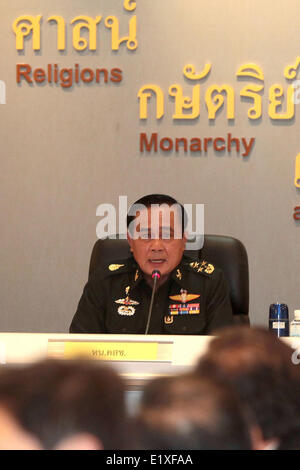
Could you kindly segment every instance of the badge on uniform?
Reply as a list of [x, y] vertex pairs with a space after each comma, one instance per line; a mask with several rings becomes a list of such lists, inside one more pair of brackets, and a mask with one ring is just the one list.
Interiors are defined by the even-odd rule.
[[126, 296], [124, 299], [119, 299], [114, 301], [116, 302], [114, 303], [121, 304], [118, 308], [118, 313], [121, 315], [131, 316], [135, 314], [135, 310], [134, 305], [138, 305], [140, 303], [136, 301], [131, 299], [130, 299], [128, 294], [131, 287], [127, 286], [125, 290]]
[[164, 323], [167, 324], [172, 324], [173, 322], [173, 316], [169, 315], [167, 316], [165, 316], [164, 319]]
[[186, 289], [181, 289], [179, 295], [173, 295], [168, 297], [172, 300], [179, 301], [182, 303], [175, 303], [169, 305], [169, 312], [170, 316], [176, 315], [195, 314], [200, 314], [200, 303], [187, 303], [200, 297], [200, 294], [188, 294]]

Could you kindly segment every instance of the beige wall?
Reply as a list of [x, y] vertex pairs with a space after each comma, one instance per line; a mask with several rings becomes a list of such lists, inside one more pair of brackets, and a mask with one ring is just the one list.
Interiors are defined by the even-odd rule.
[[[0, 0], [0, 77], [7, 85], [7, 105], [0, 105], [0, 211], [1, 215], [0, 272], [0, 329], [4, 331], [63, 332], [67, 330], [86, 280], [90, 253], [96, 238], [96, 207], [103, 202], [118, 203], [118, 195], [127, 195], [129, 203], [148, 192], [166, 192], [186, 203], [205, 203], [205, 232], [231, 235], [242, 240], [248, 251], [250, 267], [250, 315], [254, 324], [267, 324], [268, 306], [274, 301], [287, 302], [291, 310], [300, 306], [299, 283], [300, 252], [299, 248], [300, 226], [292, 218], [294, 206], [300, 205], [300, 194], [293, 185], [295, 157], [300, 151], [298, 104], [293, 122], [273, 124], [268, 115], [268, 90], [271, 84], [280, 83], [287, 87], [282, 71], [300, 55], [300, 4], [298, 0], [214, 0], [207, 2], [196, 0], [138, 0], [136, 12], [138, 20], [138, 49], [130, 53], [123, 44], [118, 52], [111, 52], [108, 30], [100, 23], [100, 46], [96, 52], [79, 53], [72, 49], [70, 37], [66, 54], [56, 50], [55, 25], [48, 25], [46, 19], [55, 13], [68, 20], [83, 14], [91, 16], [115, 14], [120, 20], [123, 33], [127, 32], [127, 21], [132, 15], [123, 9], [121, 0], [58, 1], [16, 0], [9, 2]], [[77, 62], [82, 67], [122, 68], [124, 78], [120, 84], [82, 85], [65, 90], [55, 85], [16, 85], [15, 64], [25, 62], [35, 67], [45, 67], [49, 62], [70, 68]], [[220, 154], [212, 150], [199, 156], [174, 152], [143, 155], [139, 152], [139, 132], [158, 132], [161, 137], [210, 137], [231, 135], [257, 139], [251, 155], [245, 159], [233, 151]], [[201, 87], [201, 117], [191, 122], [172, 122], [173, 102], [167, 95], [168, 87], [174, 83], [182, 84], [185, 94], [191, 94], [191, 83], [182, 76], [183, 66], [191, 62], [200, 71], [207, 61], [213, 64], [212, 71]], [[262, 119], [252, 124], [247, 117], [248, 103], [240, 100], [239, 93], [245, 82], [236, 80], [237, 67], [247, 62], [256, 62], [265, 72]], [[212, 83], [230, 83], [236, 91], [236, 119], [228, 124], [224, 109], [212, 125], [208, 121], [203, 92]], [[17, 53], [11, 25], [16, 17], [23, 14], [43, 14], [41, 54], [34, 54], [28, 41], [23, 54]], [[147, 123], [139, 121], [137, 91], [145, 83], [157, 83], [166, 93], [166, 114], [158, 123], [151, 106]]]

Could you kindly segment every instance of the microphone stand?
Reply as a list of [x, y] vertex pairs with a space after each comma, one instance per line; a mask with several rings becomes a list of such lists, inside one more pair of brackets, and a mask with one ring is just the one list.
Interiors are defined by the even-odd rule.
[[146, 328], [145, 331], [145, 333], [147, 336], [149, 328], [152, 312], [154, 297], [156, 289], [156, 284], [158, 279], [160, 279], [161, 275], [160, 271], [156, 270], [155, 269], [152, 273], [152, 279], [154, 279], [153, 287], [152, 292], [149, 310]]

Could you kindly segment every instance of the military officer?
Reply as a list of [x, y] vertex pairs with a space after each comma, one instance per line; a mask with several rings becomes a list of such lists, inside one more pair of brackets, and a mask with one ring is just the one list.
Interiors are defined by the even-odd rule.
[[216, 329], [233, 323], [233, 318], [227, 282], [222, 271], [208, 262], [186, 257], [184, 253], [186, 242], [184, 208], [171, 197], [163, 195], [150, 195], [142, 198], [134, 204], [140, 209], [134, 214], [127, 217], [128, 239], [132, 256], [124, 260], [118, 260], [96, 271], [86, 285], [70, 327], [72, 333], [145, 334], [153, 285], [152, 272], [157, 269], [160, 274], [155, 290], [153, 307], [148, 334], [212, 334]]

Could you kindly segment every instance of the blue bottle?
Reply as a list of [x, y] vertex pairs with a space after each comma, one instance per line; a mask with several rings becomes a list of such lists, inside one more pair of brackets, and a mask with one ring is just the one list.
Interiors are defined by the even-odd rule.
[[271, 304], [269, 310], [269, 330], [276, 334], [279, 337], [289, 336], [289, 319], [288, 306], [285, 304], [275, 303], [277, 304]]

